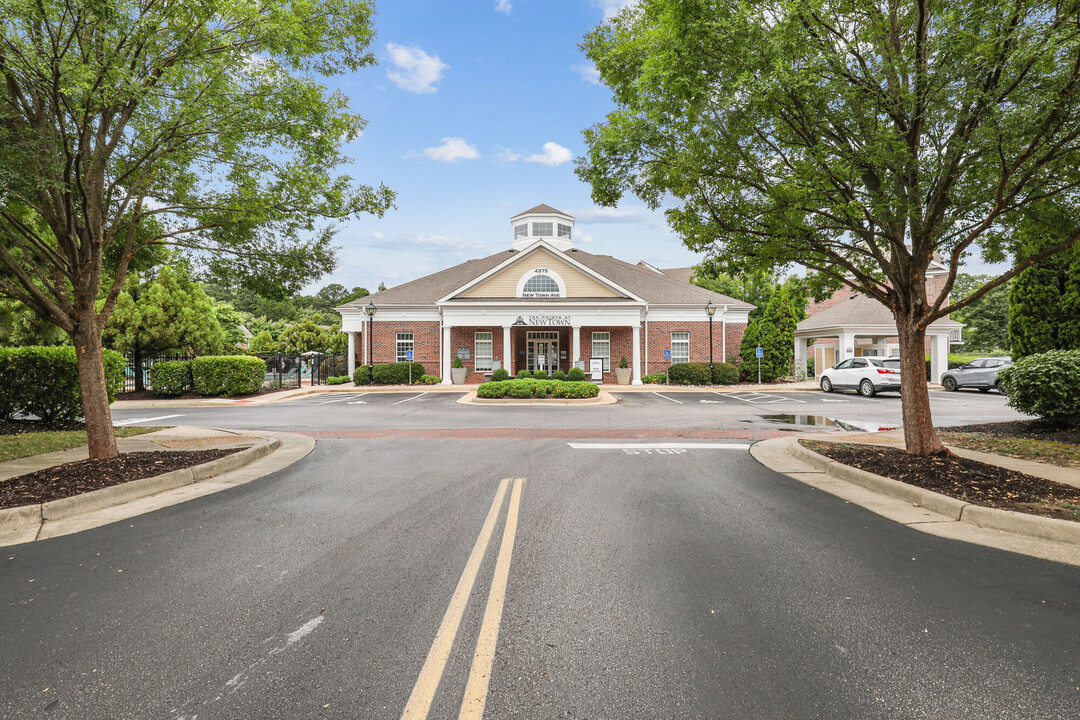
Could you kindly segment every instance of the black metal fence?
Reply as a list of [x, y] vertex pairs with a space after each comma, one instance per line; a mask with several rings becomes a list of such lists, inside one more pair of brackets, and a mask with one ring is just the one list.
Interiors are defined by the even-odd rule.
[[[301, 354], [276, 353], [272, 354], [253, 354], [265, 362], [266, 366], [263, 388], [300, 388], [304, 386], [325, 385], [328, 378], [348, 375], [348, 355], [310, 352]], [[144, 355], [130, 353], [125, 356], [126, 361], [125, 376], [125, 392], [140, 390], [152, 390], [150, 379], [150, 369], [155, 363], [176, 360], [192, 360], [195, 356], [178, 354]], [[138, 366], [141, 366], [142, 383], [137, 383]]]

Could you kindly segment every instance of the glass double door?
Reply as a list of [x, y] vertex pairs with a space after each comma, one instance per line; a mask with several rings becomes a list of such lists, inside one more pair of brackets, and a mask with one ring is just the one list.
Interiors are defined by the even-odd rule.
[[529, 336], [527, 340], [527, 369], [530, 371], [543, 370], [550, 373], [559, 368], [559, 346], [557, 333], [536, 333]]

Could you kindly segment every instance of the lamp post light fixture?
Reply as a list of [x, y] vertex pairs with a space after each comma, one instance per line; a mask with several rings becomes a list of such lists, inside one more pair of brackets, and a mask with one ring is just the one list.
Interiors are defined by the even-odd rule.
[[706, 313], [709, 319], [709, 336], [710, 342], [709, 347], [710, 385], [714, 382], [715, 378], [713, 356], [713, 318], [716, 309], [711, 300], [707, 304], [705, 308]]
[[372, 300], [367, 305], [364, 310], [369, 319], [369, 329], [368, 333], [369, 343], [369, 382], [373, 382], [374, 377], [373, 372], [373, 319], [377, 309]]

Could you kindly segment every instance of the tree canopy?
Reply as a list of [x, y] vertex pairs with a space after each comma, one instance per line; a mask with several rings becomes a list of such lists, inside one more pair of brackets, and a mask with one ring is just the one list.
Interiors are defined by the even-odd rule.
[[[904, 382], [903, 419], [909, 452], [932, 453], [944, 450], [933, 431], [922, 363], [928, 324], [972, 302], [1030, 265], [1077, 242], [1075, 232], [1031, 255], [962, 300], [949, 301], [956, 274], [970, 256], [997, 262], [1015, 257], [1015, 230], [1032, 207], [1050, 201], [1075, 213], [1080, 173], [1080, 37], [1076, 4], [1038, 0], [835, 2], [820, 0], [640, 0], [587, 35], [582, 47], [614, 94], [617, 107], [603, 122], [586, 130], [587, 154], [578, 160], [578, 175], [591, 184], [594, 201], [610, 206], [632, 193], [654, 208], [668, 203], [667, 220], [688, 245], [728, 272], [804, 265], [815, 297], [845, 284], [887, 305], [897, 322]], [[951, 272], [940, 294], [927, 294], [925, 273], [937, 255]]]
[[334, 266], [333, 221], [364, 213], [382, 214], [393, 202], [390, 189], [358, 184], [338, 170], [346, 161], [341, 144], [358, 136], [365, 124], [341, 92], [329, 92], [320, 79], [371, 65], [372, 9], [369, 0], [270, 0], [255, 4], [230, 0], [201, 0], [195, 3], [123, 0], [0, 0], [0, 294], [20, 301], [67, 332], [76, 346], [91, 457], [116, 455], [102, 372], [100, 334], [122, 292], [130, 265], [145, 248], [164, 245], [186, 248], [206, 272], [270, 296], [293, 292]]
[[[965, 324], [963, 331], [964, 351], [985, 352], [1000, 350], [1008, 351], [1011, 347], [1009, 331], [1009, 306], [1010, 288], [1015, 279], [988, 291], [976, 302], [963, 308], [951, 316], [956, 320]], [[975, 275], [960, 273], [957, 277], [953, 293], [956, 298], [965, 298], [993, 279], [991, 275]]]

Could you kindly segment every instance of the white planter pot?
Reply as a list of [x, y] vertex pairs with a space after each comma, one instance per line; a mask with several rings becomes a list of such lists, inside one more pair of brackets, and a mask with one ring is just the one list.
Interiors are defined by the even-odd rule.
[[617, 384], [622, 385], [629, 385], [631, 381], [631, 376], [632, 368], [616, 368], [615, 371]]
[[451, 379], [453, 384], [465, 384], [466, 378], [467, 368], [451, 368]]

